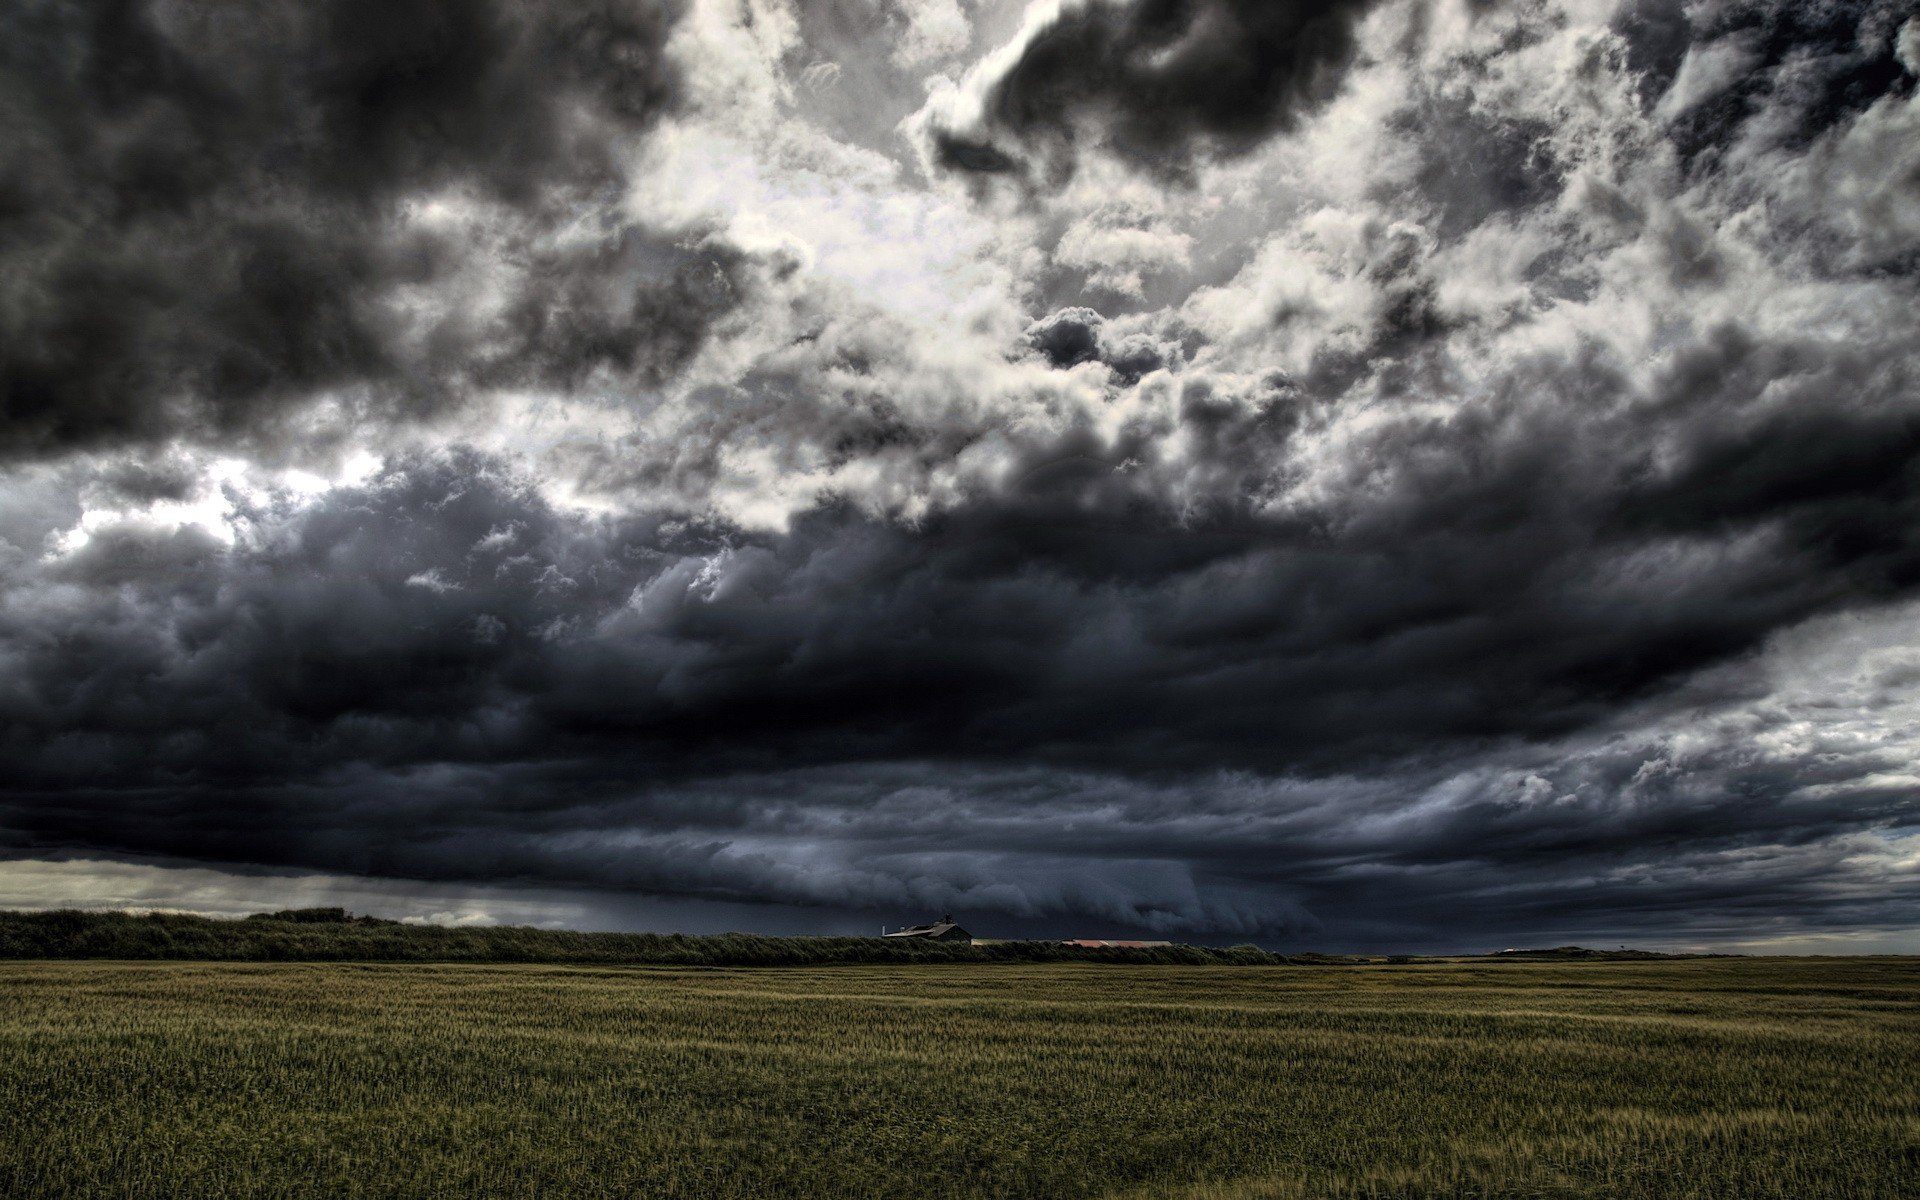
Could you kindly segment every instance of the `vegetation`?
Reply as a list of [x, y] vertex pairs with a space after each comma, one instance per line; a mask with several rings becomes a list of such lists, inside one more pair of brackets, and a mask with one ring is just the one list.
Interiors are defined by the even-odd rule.
[[1726, 960], [1418, 963], [1329, 970], [995, 964], [758, 970], [501, 965], [17, 962], [0, 964], [0, 1195], [152, 1197], [1110, 1197], [1119, 1200], [1302, 1200], [1309, 1197], [1893, 1198], [1913, 1196], [1920, 1160], [1920, 963], [1910, 960]]
[[742, 934], [703, 936], [574, 932], [517, 927], [449, 927], [405, 924], [349, 915], [345, 910], [320, 908], [256, 914], [244, 920], [221, 920], [189, 915], [74, 911], [0, 912], [0, 959], [37, 958], [150, 960], [548, 963], [737, 966], [795, 966], [856, 963], [966, 962], [1091, 962], [1178, 965], [1275, 965], [1289, 960], [1250, 945], [1221, 949], [1180, 945], [1142, 948], [1074, 947], [1053, 942], [1013, 941], [971, 945], [878, 937], [772, 937]]
[[370, 916], [356, 916], [343, 907], [309, 907], [250, 914], [245, 919], [252, 921], [267, 921], [310, 924], [361, 924], [396, 925], [401, 923]]

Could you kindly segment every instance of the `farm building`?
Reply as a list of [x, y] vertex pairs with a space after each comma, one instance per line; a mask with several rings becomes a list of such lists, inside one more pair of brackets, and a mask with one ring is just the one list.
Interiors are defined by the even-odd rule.
[[1147, 948], [1171, 946], [1172, 942], [1161, 940], [1125, 940], [1103, 939], [1068, 939], [1062, 944], [1088, 948]]
[[882, 934], [889, 938], [911, 938], [966, 943], [971, 943], [973, 939], [969, 933], [954, 922], [949, 913], [936, 922], [911, 926], [895, 931]]

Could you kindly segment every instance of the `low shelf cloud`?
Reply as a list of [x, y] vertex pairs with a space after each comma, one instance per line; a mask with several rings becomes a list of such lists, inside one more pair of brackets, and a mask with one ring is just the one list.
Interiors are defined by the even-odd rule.
[[237, 24], [214, 3], [36, 0], [0, 44], [0, 766], [0, 895], [8, 903], [237, 911], [276, 888], [414, 918], [851, 934], [951, 910], [981, 935], [1151, 936], [1334, 949], [1473, 949], [1537, 943], [1920, 947], [1920, 452], [1920, 20], [1896, 2], [1606, 0], [1337, 2], [596, 0], [594, 4], [288, 3]]

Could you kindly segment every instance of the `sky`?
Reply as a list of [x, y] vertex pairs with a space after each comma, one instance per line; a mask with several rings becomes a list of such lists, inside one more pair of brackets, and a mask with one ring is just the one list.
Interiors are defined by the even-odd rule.
[[1141, 936], [1319, 950], [1479, 950], [1529, 944], [1920, 953], [1920, 16], [1892, 0], [272, 0], [20, 0], [0, 15], [0, 907], [127, 907], [219, 913], [326, 903], [408, 920], [659, 930], [869, 933], [950, 911], [978, 936]]

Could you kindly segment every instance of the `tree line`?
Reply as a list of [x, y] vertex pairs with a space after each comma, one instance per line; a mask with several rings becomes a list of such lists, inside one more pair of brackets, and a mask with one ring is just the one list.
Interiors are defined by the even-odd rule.
[[1277, 965], [1290, 959], [1252, 945], [1218, 948], [1177, 944], [1151, 947], [1085, 947], [1033, 940], [965, 944], [873, 937], [781, 937], [734, 933], [712, 935], [582, 932], [514, 926], [456, 927], [400, 923], [329, 908], [283, 910], [235, 920], [181, 914], [67, 910], [0, 913], [0, 959], [210, 960], [255, 962], [348, 961], [628, 964], [711, 966], [792, 966], [889, 962], [968, 963], [1071, 962], [1188, 965]]

